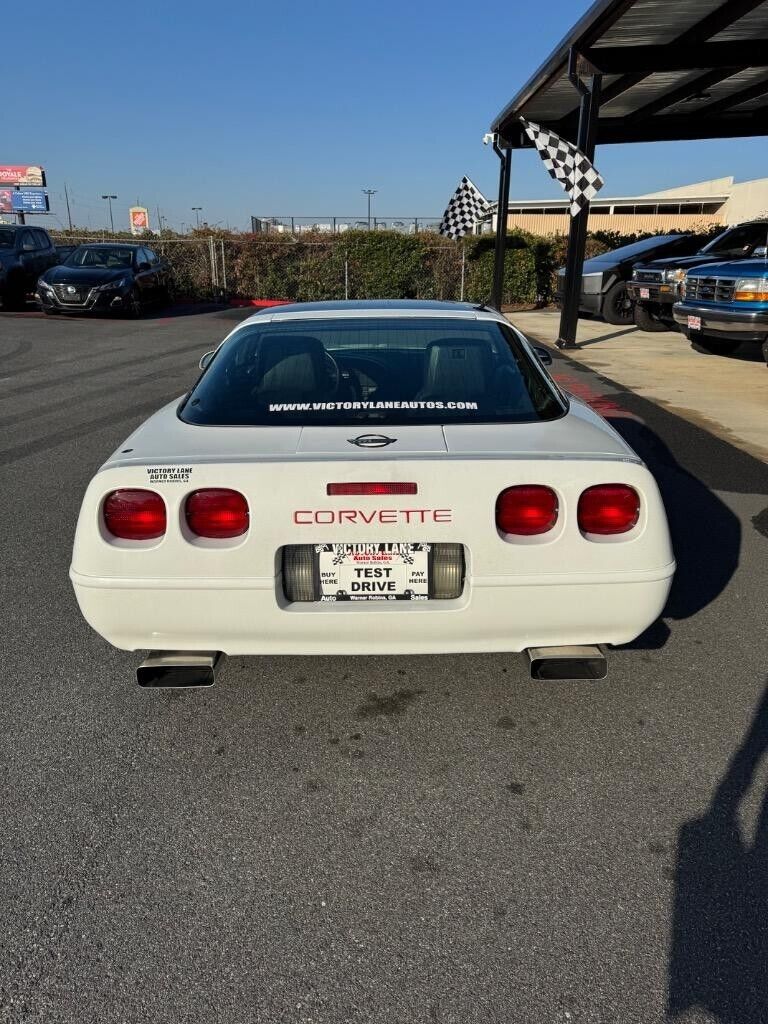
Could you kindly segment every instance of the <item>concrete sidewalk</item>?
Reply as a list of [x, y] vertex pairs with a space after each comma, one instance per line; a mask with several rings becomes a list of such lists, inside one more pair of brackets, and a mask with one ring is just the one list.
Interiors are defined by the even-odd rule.
[[[671, 332], [647, 333], [632, 327], [617, 327], [598, 321], [579, 319], [577, 340], [581, 347], [565, 354], [638, 394], [697, 424], [764, 461], [768, 461], [768, 371], [757, 345], [745, 343], [732, 357], [697, 354], [683, 335]], [[508, 319], [532, 340], [553, 346], [558, 333], [560, 313], [556, 310], [510, 313]]]

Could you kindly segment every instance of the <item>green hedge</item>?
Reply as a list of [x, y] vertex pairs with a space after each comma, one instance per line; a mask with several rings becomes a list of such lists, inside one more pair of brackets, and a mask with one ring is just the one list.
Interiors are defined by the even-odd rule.
[[[345, 263], [348, 271], [350, 299], [378, 298], [459, 299], [463, 267], [466, 299], [475, 302], [489, 301], [492, 288], [495, 240], [493, 236], [469, 236], [455, 243], [432, 233], [409, 235], [391, 231], [348, 231], [338, 235], [254, 235], [216, 230], [213, 234], [218, 258], [223, 244], [226, 266], [227, 292], [232, 296], [288, 299], [302, 301], [345, 298]], [[567, 240], [564, 236], [538, 237], [522, 231], [513, 231], [506, 235], [504, 305], [545, 305], [553, 299], [557, 267], [564, 265]], [[161, 251], [174, 269], [180, 292], [202, 298], [214, 294], [211, 282], [209, 233], [201, 230], [183, 238], [167, 231], [161, 236], [148, 236], [143, 240]], [[630, 243], [648, 235], [622, 236], [612, 232], [587, 236], [587, 257]], [[69, 232], [61, 232], [56, 239], [62, 242], [72, 239]], [[78, 236], [107, 237], [100, 233], [72, 232]], [[124, 234], [113, 237], [128, 240]]]

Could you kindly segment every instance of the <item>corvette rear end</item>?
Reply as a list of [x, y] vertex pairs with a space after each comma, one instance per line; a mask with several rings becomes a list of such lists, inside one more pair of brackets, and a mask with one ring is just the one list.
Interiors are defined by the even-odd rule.
[[[659, 616], [675, 570], [664, 509], [653, 477], [622, 439], [587, 406], [558, 392], [527, 345], [497, 314], [462, 306], [397, 307], [399, 315], [380, 304], [342, 313], [327, 309], [255, 316], [261, 345], [249, 400], [262, 410], [245, 423], [223, 369], [243, 337], [227, 339], [191, 394], [160, 411], [131, 436], [93, 478], [85, 496], [77, 529], [71, 575], [82, 613], [95, 630], [120, 649], [167, 652], [247, 654], [414, 654], [569, 649], [630, 642]], [[416, 381], [397, 382], [386, 363], [386, 317]], [[201, 386], [217, 364], [228, 403], [224, 414]], [[326, 352], [331, 358], [327, 395], [317, 398]], [[345, 329], [330, 343], [322, 331], [346, 318]], [[410, 318], [409, 348], [393, 328]], [[278, 337], [277, 355], [263, 357], [272, 336]], [[492, 357], [482, 349], [486, 335], [497, 346]], [[316, 375], [310, 372], [318, 337]], [[526, 385], [512, 378], [513, 365]]]

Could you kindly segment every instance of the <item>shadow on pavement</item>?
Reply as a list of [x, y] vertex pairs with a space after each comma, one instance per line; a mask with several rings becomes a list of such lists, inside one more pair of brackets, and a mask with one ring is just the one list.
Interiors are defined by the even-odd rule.
[[607, 333], [588, 338], [579, 339], [579, 347], [581, 348], [605, 341], [610, 340], [627, 335], [638, 333], [638, 328], [633, 325], [632, 326]]
[[705, 1008], [721, 1024], [764, 1024], [768, 1019], [768, 790], [763, 795], [754, 842], [745, 841], [738, 819], [739, 806], [749, 790], [768, 747], [768, 686], [743, 742], [734, 755], [705, 815], [684, 824], [679, 833], [675, 877], [675, 898], [669, 978], [668, 1010], [673, 1017], [695, 1007]]
[[[678, 620], [689, 618], [716, 599], [735, 573], [739, 560], [742, 531], [740, 522], [734, 514], [702, 480], [682, 467], [656, 432], [637, 420], [624, 416], [608, 417], [609, 421], [646, 463], [656, 479], [666, 508], [677, 565], [677, 569], [663, 617]], [[670, 627], [660, 619], [635, 641], [627, 646], [631, 649], [656, 649], [663, 647], [670, 635]]]

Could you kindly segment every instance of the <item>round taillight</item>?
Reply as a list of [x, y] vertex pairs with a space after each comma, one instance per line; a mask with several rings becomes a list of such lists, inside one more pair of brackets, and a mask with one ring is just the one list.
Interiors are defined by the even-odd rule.
[[558, 499], [556, 494], [551, 488], [541, 485], [518, 485], [506, 489], [498, 495], [496, 506], [496, 525], [500, 532], [520, 536], [531, 536], [546, 533], [555, 526], [558, 516]]
[[162, 497], [155, 492], [142, 489], [119, 489], [108, 494], [103, 503], [103, 517], [106, 528], [114, 537], [131, 540], [147, 540], [161, 538], [166, 533], [166, 508]]
[[186, 522], [191, 532], [201, 537], [221, 539], [237, 537], [247, 532], [249, 524], [249, 511], [246, 499], [242, 494], [234, 490], [222, 488], [210, 488], [195, 491], [187, 497], [185, 507]]
[[632, 487], [622, 484], [604, 484], [591, 487], [584, 491], [579, 498], [577, 515], [579, 528], [583, 533], [597, 535], [611, 535], [624, 533], [629, 531], [638, 523], [640, 510], [640, 497]]

